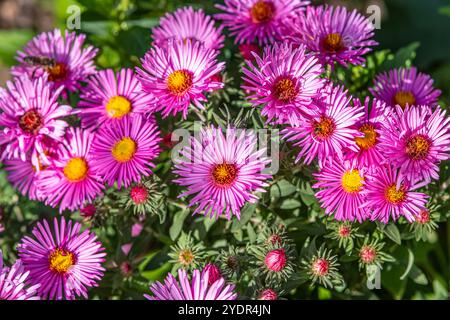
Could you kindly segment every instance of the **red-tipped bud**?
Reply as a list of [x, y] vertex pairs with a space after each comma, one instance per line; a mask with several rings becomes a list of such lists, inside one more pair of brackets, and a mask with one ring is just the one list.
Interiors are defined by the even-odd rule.
[[148, 192], [146, 188], [145, 187], [141, 185], [137, 185], [137, 186], [132, 187], [130, 192], [130, 196], [133, 202], [137, 205], [139, 205], [145, 203], [148, 197]]
[[425, 224], [429, 222], [430, 220], [430, 214], [428, 210], [421, 210], [417, 216], [416, 217], [416, 222], [420, 224]]
[[215, 264], [213, 264], [209, 263], [209, 264], [206, 265], [203, 270], [203, 273], [209, 272], [208, 283], [210, 285], [211, 285], [223, 276], [221, 275], [220, 270]]
[[367, 264], [373, 263], [375, 260], [377, 256], [377, 253], [375, 248], [366, 245], [362, 247], [359, 254], [360, 256], [361, 261]]
[[329, 263], [326, 259], [318, 258], [312, 264], [312, 271], [315, 275], [320, 276], [324, 276], [328, 273], [329, 269]]
[[278, 272], [282, 270], [285, 267], [286, 263], [286, 257], [285, 250], [283, 249], [275, 249], [277, 250], [272, 250], [268, 252], [265, 258], [265, 264], [267, 268], [273, 271]]
[[89, 218], [95, 215], [96, 211], [96, 207], [92, 204], [87, 204], [87, 205], [80, 209], [80, 211], [81, 215], [85, 218]]
[[277, 294], [274, 290], [270, 289], [264, 289], [260, 294], [258, 298], [258, 300], [276, 300], [278, 299], [278, 295]]
[[255, 44], [241, 44], [240, 46], [239, 44], [239, 49], [242, 56], [245, 60], [254, 60], [255, 58], [253, 54], [252, 55], [253, 52], [257, 54], [259, 54], [261, 50], [259, 46]]

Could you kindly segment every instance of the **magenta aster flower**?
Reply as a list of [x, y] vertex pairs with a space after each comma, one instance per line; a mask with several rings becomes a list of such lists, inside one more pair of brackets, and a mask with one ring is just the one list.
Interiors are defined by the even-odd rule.
[[14, 76], [19, 76], [25, 74], [32, 77], [38, 77], [45, 73], [48, 75], [48, 80], [52, 83], [52, 87], [56, 89], [63, 87], [67, 90], [71, 91], [75, 91], [80, 88], [80, 82], [84, 81], [91, 75], [95, 73], [94, 59], [97, 53], [98, 49], [91, 46], [84, 48], [85, 34], [78, 35], [74, 32], [70, 32], [66, 30], [64, 36], [58, 28], [50, 32], [40, 34], [34, 38], [24, 47], [23, 51], [19, 51], [17, 59], [21, 65], [12, 67], [11, 72]]
[[[31, 159], [27, 159], [24, 161], [20, 159], [9, 159], [4, 162], [5, 167], [4, 168], [8, 175], [8, 179], [13, 186], [14, 187], [19, 190], [22, 195], [27, 196], [31, 200], [39, 200], [38, 191], [37, 187], [40, 175], [40, 173], [35, 166], [31, 163]], [[45, 169], [45, 166], [40, 168], [41, 171]]]
[[92, 156], [95, 161], [93, 161], [92, 170], [102, 177], [111, 187], [116, 181], [119, 189], [123, 186], [128, 187], [131, 182], [139, 182], [142, 174], [146, 176], [152, 174], [151, 168], [155, 166], [151, 161], [158, 155], [160, 150], [158, 145], [161, 139], [158, 135], [158, 131], [153, 121], [147, 120], [139, 115], [113, 124], [100, 130], [97, 134], [92, 146]]
[[318, 181], [312, 188], [322, 188], [316, 194], [317, 199], [321, 202], [321, 207], [325, 209], [325, 214], [329, 215], [334, 214], [335, 219], [341, 221], [354, 221], [355, 219], [361, 222], [368, 217], [368, 209], [365, 205], [366, 181], [368, 178], [365, 167], [358, 165], [356, 161], [342, 161], [334, 159], [331, 164], [323, 167], [320, 172], [313, 175]]
[[427, 106], [417, 106], [407, 107], [403, 110], [399, 105], [392, 112], [393, 120], [385, 123], [380, 138], [380, 147], [385, 156], [392, 165], [396, 168], [400, 168], [400, 175], [405, 177], [412, 182], [417, 182], [422, 179], [427, 183], [431, 182], [431, 179], [439, 179], [439, 162], [450, 158], [450, 118], [446, 116], [446, 112], [437, 107], [433, 113], [431, 108]]
[[38, 300], [40, 299], [37, 293], [38, 287], [39, 289], [39, 284], [31, 286], [27, 285], [27, 279], [30, 272], [24, 270], [21, 260], [17, 260], [13, 266], [10, 269], [3, 265], [3, 255], [0, 249], [0, 300]]
[[58, 151], [58, 158], [54, 160], [50, 166], [41, 172], [38, 187], [46, 204], [54, 207], [59, 205], [60, 213], [66, 209], [73, 211], [79, 208], [86, 202], [91, 202], [101, 191], [104, 187], [98, 174], [92, 170], [93, 161], [91, 151], [91, 144], [95, 139], [95, 134], [85, 130], [70, 128], [67, 133], [65, 141], [60, 144]]
[[228, 27], [235, 39], [235, 43], [248, 43], [257, 42], [260, 44], [267, 44], [281, 39], [284, 33], [283, 28], [283, 22], [301, 12], [310, 1], [294, 0], [225, 0], [224, 5], [216, 5], [217, 8], [223, 11], [223, 13], [216, 14], [215, 18], [222, 20], [224, 26]]
[[58, 219], [54, 217], [53, 230], [47, 221], [39, 222], [32, 232], [34, 237], [25, 236], [18, 246], [19, 255], [26, 270], [30, 271], [30, 279], [32, 283], [40, 284], [39, 293], [42, 298], [56, 300], [66, 299], [71, 300], [78, 296], [87, 297], [88, 288], [97, 286], [99, 281], [103, 276], [104, 269], [101, 265], [104, 261], [106, 254], [96, 235], [87, 229], [81, 232], [81, 224], [70, 220], [66, 222], [64, 218]]
[[342, 87], [336, 87], [328, 86], [322, 92], [324, 100], [318, 102], [319, 106], [318, 110], [311, 110], [312, 114], [307, 116], [298, 126], [290, 127], [283, 130], [284, 138], [288, 141], [296, 141], [293, 146], [300, 146], [301, 150], [296, 159], [296, 162], [305, 156], [304, 163], [309, 165], [317, 156], [320, 166], [327, 161], [336, 157], [343, 159], [343, 149], [347, 149], [357, 151], [357, 146], [354, 138], [363, 135], [353, 127], [363, 117], [363, 112], [361, 107], [352, 107], [349, 103], [351, 98], [347, 96], [347, 91], [344, 91]]
[[[356, 125], [356, 127], [364, 136], [354, 138], [358, 148], [358, 152], [349, 152], [349, 158], [352, 159], [356, 158], [359, 163], [367, 167], [375, 166], [380, 164], [385, 160], [380, 150], [380, 135], [382, 124], [388, 121], [388, 111], [384, 102], [379, 100], [373, 99], [366, 97], [364, 104], [364, 116]], [[361, 106], [359, 99], [355, 99], [355, 105]]]
[[7, 83], [7, 89], [0, 88], [0, 109], [2, 112], [0, 115], [0, 146], [4, 144], [4, 150], [2, 154], [2, 158], [21, 158], [24, 162], [27, 158], [27, 154], [30, 154], [32, 162], [35, 166], [38, 166], [38, 159], [40, 156], [45, 163], [49, 162], [48, 158], [45, 153], [46, 145], [49, 140], [62, 141], [65, 130], [68, 124], [60, 118], [71, 114], [71, 107], [67, 105], [60, 105], [57, 100], [60, 90], [52, 92], [49, 85], [44, 77], [32, 80], [25, 76], [23, 76]]
[[80, 96], [81, 100], [78, 105], [82, 109], [79, 114], [84, 128], [96, 128], [103, 125], [107, 126], [112, 123], [119, 121], [130, 115], [147, 113], [150, 109], [150, 104], [153, 98], [149, 95], [142, 92], [140, 83], [134, 73], [132, 69], [121, 69], [116, 75], [112, 69], [100, 71], [92, 77], [90, 79], [87, 87], [82, 90]]
[[437, 102], [437, 100], [441, 93], [441, 91], [433, 88], [433, 80], [428, 74], [419, 73], [415, 67], [403, 68], [396, 69], [377, 75], [374, 82], [374, 87], [369, 91], [378, 99], [385, 101], [386, 104], [393, 107], [399, 105], [404, 109], [406, 105], [427, 105], [434, 106]]
[[326, 6], [308, 6], [305, 13], [304, 11], [292, 19], [286, 21], [286, 29], [291, 31], [288, 39], [297, 44], [303, 44], [310, 50], [316, 54], [322, 64], [327, 64], [333, 66], [335, 61], [345, 66], [349, 63], [356, 65], [364, 63], [363, 55], [372, 50], [370, 47], [378, 44], [371, 39], [374, 35], [374, 27], [367, 18], [360, 14], [355, 10], [348, 12], [346, 8], [341, 6], [336, 7]]
[[170, 40], [194, 40], [202, 42], [206, 48], [217, 50], [223, 48], [224, 37], [221, 33], [224, 26], [217, 27], [216, 29], [214, 25], [215, 21], [209, 16], [204, 13], [202, 9], [195, 11], [191, 6], [180, 8], [173, 13], [166, 13], [166, 15], [160, 19], [159, 26], [152, 29], [153, 37], [155, 46], [166, 46], [169, 39]]
[[189, 105], [192, 104], [197, 108], [204, 109], [202, 102], [206, 101], [205, 93], [219, 89], [223, 87], [223, 83], [211, 80], [212, 76], [220, 72], [224, 67], [224, 63], [218, 63], [216, 60], [216, 53], [214, 50], [205, 48], [199, 41], [173, 41], [166, 47], [154, 47], [147, 52], [142, 60], [142, 65], [143, 69], [137, 68], [137, 72], [142, 85], [143, 91], [155, 97], [155, 111], [161, 111], [163, 116], [166, 117], [170, 114], [174, 115], [181, 111], [184, 119], [186, 118]]
[[145, 294], [144, 297], [150, 300], [236, 300], [237, 295], [234, 291], [235, 285], [225, 285], [225, 280], [221, 277], [212, 284], [209, 284], [209, 271], [201, 273], [199, 270], [194, 270], [192, 278], [190, 282], [186, 271], [183, 269], [178, 269], [178, 276], [179, 280], [178, 282], [172, 274], [168, 274], [163, 284], [159, 282], [155, 282], [150, 288], [154, 296], [152, 296]]
[[185, 147], [182, 151], [183, 158], [175, 159], [175, 168], [174, 173], [180, 176], [173, 182], [189, 188], [178, 197], [194, 195], [188, 206], [198, 205], [193, 213], [202, 212], [206, 215], [218, 218], [225, 210], [225, 216], [230, 220], [233, 213], [240, 220], [240, 210], [246, 202], [255, 203], [258, 198], [253, 192], [264, 192], [263, 187], [268, 186], [264, 181], [271, 176], [262, 172], [271, 161], [263, 155], [266, 149], [255, 151], [256, 137], [253, 133], [244, 130], [239, 132], [231, 128], [227, 129], [226, 135], [223, 134], [221, 129], [212, 127], [201, 131], [200, 139], [192, 138], [190, 146]]
[[420, 211], [425, 209], [425, 205], [428, 197], [425, 193], [413, 192], [417, 186], [412, 184], [402, 176], [398, 175], [398, 170], [394, 169], [389, 165], [380, 166], [372, 178], [367, 180], [367, 192], [366, 205], [372, 209], [370, 220], [378, 220], [386, 224], [391, 216], [394, 221], [403, 215], [409, 222], [413, 222]]
[[242, 87], [252, 93], [249, 98], [254, 106], [262, 105], [262, 115], [267, 117], [269, 122], [275, 118], [277, 123], [284, 123], [288, 122], [292, 124], [298, 123], [302, 115], [307, 113], [313, 99], [320, 95], [319, 90], [324, 86], [325, 80], [319, 77], [323, 71], [321, 66], [315, 57], [306, 54], [303, 46], [294, 49], [292, 45], [284, 44], [281, 45], [276, 44], [265, 48], [263, 57], [255, 56], [256, 65], [249, 61], [247, 61], [248, 68], [243, 69], [245, 85]]

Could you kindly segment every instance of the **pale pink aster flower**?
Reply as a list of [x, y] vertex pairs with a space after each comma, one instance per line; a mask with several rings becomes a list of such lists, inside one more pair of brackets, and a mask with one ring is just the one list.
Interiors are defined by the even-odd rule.
[[0, 300], [39, 300], [40, 298], [37, 293], [37, 291], [40, 285], [39, 284], [29, 285], [28, 283], [29, 271], [24, 270], [22, 262], [18, 260], [9, 268], [3, 265], [3, 255], [0, 249]]
[[363, 115], [362, 107], [352, 107], [349, 103], [351, 99], [347, 94], [342, 87], [336, 87], [328, 86], [323, 92], [323, 101], [318, 102], [319, 108], [316, 110], [311, 110], [312, 114], [307, 116], [298, 126], [288, 127], [282, 131], [284, 138], [288, 141], [295, 141], [294, 146], [299, 146], [301, 149], [296, 159], [296, 162], [304, 157], [303, 163], [310, 164], [317, 156], [320, 166], [336, 157], [342, 160], [344, 148], [357, 152], [357, 146], [355, 142], [355, 138], [363, 134], [353, 127], [360, 120]]
[[0, 146], [4, 144], [4, 150], [2, 154], [2, 158], [19, 158], [25, 162], [29, 154], [34, 166], [39, 166], [39, 157], [45, 163], [50, 163], [45, 151], [49, 141], [58, 142], [63, 140], [65, 130], [68, 125], [62, 118], [71, 114], [72, 108], [67, 105], [60, 105], [58, 102], [58, 97], [60, 90], [52, 91], [47, 81], [45, 76], [34, 80], [24, 76], [11, 81], [7, 82], [7, 89], [0, 88], [0, 109], [2, 112], [0, 115]]
[[367, 190], [366, 205], [370, 207], [372, 211], [370, 218], [372, 221], [377, 220], [387, 224], [391, 217], [395, 222], [400, 216], [404, 216], [409, 222], [413, 222], [420, 211], [425, 209], [425, 205], [427, 201], [428, 195], [414, 191], [418, 186], [410, 183], [404, 176], [400, 176], [397, 169], [393, 169], [390, 165], [379, 166], [372, 178], [367, 180]]
[[293, 125], [298, 123], [303, 115], [309, 112], [312, 103], [312, 99], [320, 96], [320, 91], [325, 83], [325, 79], [318, 77], [322, 74], [323, 70], [315, 57], [306, 54], [304, 46], [294, 48], [290, 45], [285, 43], [280, 45], [276, 44], [266, 47], [262, 58], [255, 55], [256, 66], [252, 61], [247, 61], [248, 68], [243, 69], [245, 85], [242, 87], [252, 93], [248, 97], [254, 106], [262, 106], [261, 114], [267, 117], [269, 122], [273, 120], [277, 123], [289, 123]]
[[414, 183], [422, 180], [426, 183], [430, 183], [432, 179], [439, 179], [439, 163], [450, 158], [450, 118], [446, 116], [446, 112], [438, 107], [433, 112], [431, 108], [427, 106], [408, 106], [403, 110], [399, 105], [392, 111], [391, 121], [387, 121], [384, 125], [380, 137], [380, 147], [386, 159], [396, 168], [400, 168], [400, 175], [405, 177], [410, 181]]
[[75, 91], [81, 87], [80, 82], [84, 81], [96, 71], [94, 60], [98, 50], [92, 46], [87, 46], [83, 48], [86, 36], [83, 34], [78, 35], [74, 32], [65, 31], [64, 36], [59, 29], [37, 35], [18, 53], [17, 59], [21, 65], [12, 67], [11, 72], [14, 76], [19, 76], [26, 74], [31, 77], [38, 77], [45, 73], [55, 89], [64, 87], [68, 91]]
[[178, 282], [172, 274], [168, 274], [164, 282], [165, 283], [156, 282], [149, 288], [155, 296], [151, 296], [145, 293], [144, 297], [150, 300], [235, 300], [237, 295], [234, 291], [235, 285], [225, 285], [225, 281], [223, 277], [218, 278], [215, 282], [210, 285], [209, 282], [209, 271], [201, 273], [198, 269], [193, 271], [192, 280], [190, 281], [186, 272], [184, 269], [178, 269]]
[[219, 217], [223, 212], [228, 220], [233, 214], [240, 220], [240, 210], [246, 202], [254, 203], [259, 199], [253, 192], [264, 192], [263, 187], [267, 186], [266, 180], [272, 176], [262, 172], [271, 161], [264, 156], [266, 149], [255, 150], [256, 144], [256, 135], [249, 131], [227, 128], [225, 136], [220, 128], [213, 127], [201, 130], [199, 139], [191, 138], [190, 144], [181, 151], [183, 157], [175, 160], [175, 168], [174, 173], [180, 177], [173, 182], [188, 188], [179, 197], [189, 196], [193, 195], [188, 206], [198, 205], [193, 214], [202, 212], [210, 217]]
[[214, 50], [205, 48], [200, 41], [171, 41], [167, 47], [155, 47], [149, 50], [141, 60], [142, 64], [142, 68], [137, 68], [136, 70], [144, 92], [153, 96], [155, 105], [154, 111], [160, 111], [164, 117], [182, 112], [183, 118], [186, 118], [189, 105], [199, 109], [204, 109], [202, 102], [207, 101], [205, 93], [214, 91], [223, 87], [223, 83], [210, 80], [214, 75], [222, 71], [224, 67], [224, 63], [220, 63], [216, 61], [216, 53]]
[[365, 204], [366, 180], [368, 179], [367, 170], [355, 161], [341, 161], [335, 158], [331, 164], [323, 167], [319, 173], [313, 174], [317, 182], [313, 187], [322, 189], [315, 194], [321, 205], [325, 210], [325, 214], [330, 215], [334, 215], [334, 218], [339, 221], [351, 221], [358, 220], [360, 223], [368, 217], [369, 209]]
[[355, 10], [348, 12], [346, 8], [342, 6], [336, 7], [323, 5], [321, 6], [308, 6], [306, 12], [302, 12], [292, 19], [286, 21], [285, 25], [286, 29], [291, 32], [287, 38], [295, 44], [303, 44], [311, 51], [315, 53], [322, 64], [333, 66], [336, 61], [344, 66], [350, 64], [358, 65], [364, 63], [363, 55], [371, 51], [370, 47], [378, 44], [372, 39], [374, 35], [374, 26], [366, 17], [360, 14]]
[[190, 6], [177, 9], [174, 13], [168, 13], [163, 17], [160, 20], [159, 26], [153, 28], [152, 33], [155, 46], [167, 46], [170, 40], [193, 40], [200, 41], [207, 48], [215, 50], [222, 49], [225, 37], [222, 33], [223, 26], [215, 28], [214, 24], [215, 22], [210, 16], [206, 15], [202, 9], [195, 10]]
[[128, 187], [131, 182], [139, 182], [141, 179], [141, 175], [148, 176], [152, 174], [151, 168], [156, 166], [151, 162], [160, 153], [159, 143], [161, 139], [154, 121], [147, 120], [140, 116], [134, 116], [101, 129], [96, 135], [92, 145], [92, 171], [103, 178], [111, 187], [116, 181], [119, 189], [123, 186]]
[[59, 205], [60, 213], [66, 209], [73, 211], [79, 208], [86, 202], [91, 202], [95, 197], [101, 193], [104, 186], [100, 177], [92, 169], [93, 162], [91, 150], [91, 145], [95, 138], [95, 134], [85, 130], [70, 128], [66, 135], [66, 140], [59, 145], [58, 154], [58, 158], [54, 160], [50, 166], [41, 172], [38, 187], [41, 195], [45, 200], [46, 204], [54, 207]]
[[384, 73], [377, 75], [374, 81], [374, 87], [370, 89], [371, 93], [378, 99], [384, 101], [389, 106], [394, 107], [399, 104], [404, 109], [406, 105], [412, 106], [413, 105], [425, 105], [434, 106], [437, 102], [437, 100], [441, 93], [441, 91], [433, 88], [433, 79], [428, 75], [420, 72], [414, 67], [409, 68], [402, 68], [394, 69]]
[[151, 111], [151, 102], [154, 98], [142, 91], [141, 84], [138, 80], [132, 69], [122, 69], [116, 73], [110, 69], [99, 71], [99, 72], [89, 79], [87, 87], [82, 89], [78, 106], [81, 108], [79, 115], [81, 119], [82, 127], [94, 129], [98, 127], [107, 126], [112, 123], [120, 121], [125, 118], [134, 115], [147, 113]]
[[281, 39], [285, 32], [283, 26], [283, 22], [293, 17], [301, 11], [310, 1], [294, 0], [225, 0], [224, 5], [217, 4], [216, 7], [224, 12], [217, 14], [214, 17], [223, 21], [223, 25], [228, 27], [232, 36], [235, 36], [235, 42], [239, 44], [257, 42], [260, 44], [267, 44]]
[[81, 231], [81, 224], [70, 220], [66, 222], [65, 218], [58, 219], [54, 218], [52, 229], [46, 220], [37, 223], [32, 232], [34, 236], [25, 236], [18, 246], [19, 255], [25, 269], [30, 272], [30, 279], [33, 284], [40, 284], [38, 291], [42, 298], [54, 300], [72, 300], [79, 296], [88, 297], [88, 288], [97, 286], [105, 270], [102, 266], [106, 254], [96, 235], [88, 229]]

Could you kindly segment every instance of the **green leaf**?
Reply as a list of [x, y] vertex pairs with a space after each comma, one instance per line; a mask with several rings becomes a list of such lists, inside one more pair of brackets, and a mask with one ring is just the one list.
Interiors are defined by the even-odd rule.
[[414, 253], [408, 247], [408, 262], [407, 267], [405, 271], [401, 277], [399, 278], [402, 280], [410, 273], [412, 266], [413, 268], [414, 262]]
[[183, 225], [184, 222], [189, 213], [188, 209], [180, 211], [179, 212], [175, 214], [172, 225], [171, 226], [169, 230], [169, 234], [171, 239], [175, 241], [179, 235], [182, 229]]
[[399, 231], [396, 225], [392, 223], [389, 223], [383, 231], [392, 241], [399, 245], [401, 244], [401, 236]]
[[250, 222], [248, 225], [247, 223], [247, 235], [248, 233], [250, 243], [254, 243], [256, 240], [257, 236], [255, 231], [252, 225], [251, 224]]
[[297, 188], [289, 182], [284, 179], [279, 181], [275, 184], [271, 186], [270, 191], [270, 196], [273, 197], [278, 198], [287, 196], [293, 193], [297, 190]]
[[14, 56], [15, 56], [17, 50], [20, 50], [33, 36], [32, 30], [23, 29], [25, 30], [0, 30], [0, 63], [7, 66], [11, 66], [15, 64]]
[[409, 67], [416, 56], [416, 52], [420, 45], [420, 42], [413, 42], [407, 46], [399, 49], [395, 54], [393, 59], [385, 61], [381, 66], [379, 71], [386, 71], [392, 69], [403, 67]]
[[428, 284], [428, 280], [426, 276], [420, 268], [415, 265], [412, 265], [411, 269], [408, 275], [416, 284], [422, 285], [426, 285]]

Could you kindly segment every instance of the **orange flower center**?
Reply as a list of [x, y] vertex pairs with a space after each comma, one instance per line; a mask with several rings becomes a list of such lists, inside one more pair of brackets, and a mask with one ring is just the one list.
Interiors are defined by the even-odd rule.
[[409, 138], [406, 143], [406, 149], [405, 151], [408, 156], [413, 160], [421, 160], [425, 159], [428, 155], [430, 150], [431, 144], [429, 140], [426, 136], [420, 135], [416, 135]]
[[325, 116], [321, 116], [319, 121], [314, 120], [313, 123], [313, 131], [315, 136], [321, 139], [325, 139], [332, 135], [334, 131], [336, 126], [331, 118]]
[[178, 70], [173, 72], [168, 76], [167, 81], [167, 87], [170, 92], [175, 95], [181, 96], [183, 95], [192, 87], [193, 83], [193, 75], [190, 71], [186, 70]]
[[250, 10], [250, 15], [254, 23], [265, 23], [271, 21], [274, 16], [275, 12], [275, 8], [272, 2], [270, 1], [262, 1], [260, 0], [255, 3]]
[[32, 134], [36, 134], [42, 126], [43, 124], [42, 118], [40, 114], [35, 110], [29, 110], [22, 115], [19, 120], [19, 126], [24, 132]]
[[87, 175], [88, 171], [88, 166], [87, 161], [80, 157], [76, 157], [69, 160], [65, 167], [64, 166], [63, 172], [66, 178], [71, 182], [79, 182], [85, 179]]
[[404, 186], [403, 183], [399, 189], [396, 188], [396, 184], [391, 185], [385, 189], [385, 196], [386, 200], [392, 204], [399, 204], [405, 201], [406, 199], [406, 191]]
[[49, 267], [51, 271], [58, 273], [63, 274], [67, 273], [70, 268], [75, 264], [75, 258], [74, 254], [68, 251], [63, 249], [57, 248], [51, 252], [48, 259], [49, 261]]
[[355, 139], [356, 143], [362, 150], [366, 150], [371, 148], [376, 144], [377, 134], [373, 125], [369, 124], [363, 124], [359, 129], [360, 132], [364, 133], [364, 137], [356, 137]]
[[337, 53], [341, 51], [345, 48], [344, 44], [342, 40], [342, 36], [338, 33], [331, 33], [322, 39], [322, 46], [324, 50], [330, 53]]
[[189, 265], [193, 262], [195, 257], [193, 253], [188, 249], [184, 249], [186, 250], [181, 250], [179, 254], [179, 262], [183, 265]]
[[48, 80], [53, 82], [57, 81], [61, 81], [65, 79], [67, 76], [68, 70], [65, 64], [61, 63], [56, 63], [55, 65], [47, 68], [48, 78]]
[[416, 101], [416, 100], [412, 92], [408, 91], [398, 91], [394, 96], [394, 104], [396, 105], [400, 105], [403, 110], [406, 106], [408, 104], [409, 106], [414, 105], [415, 105]]
[[235, 180], [237, 176], [238, 172], [236, 165], [232, 164], [224, 163], [213, 166], [212, 173], [211, 173], [213, 180], [218, 186], [222, 186], [222, 187], [231, 185]]
[[295, 99], [298, 94], [298, 91], [294, 83], [291, 79], [287, 78], [282, 78], [275, 82], [273, 89], [274, 96], [279, 100], [283, 102], [289, 102]]

